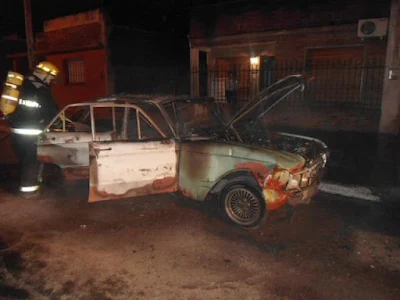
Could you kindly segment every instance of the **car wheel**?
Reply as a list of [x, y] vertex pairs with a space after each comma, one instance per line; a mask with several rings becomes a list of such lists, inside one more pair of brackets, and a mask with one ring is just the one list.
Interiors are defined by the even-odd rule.
[[260, 192], [256, 189], [244, 184], [235, 183], [225, 187], [220, 195], [219, 202], [221, 213], [224, 218], [245, 229], [255, 229], [263, 226], [265, 220], [266, 214], [265, 202]]

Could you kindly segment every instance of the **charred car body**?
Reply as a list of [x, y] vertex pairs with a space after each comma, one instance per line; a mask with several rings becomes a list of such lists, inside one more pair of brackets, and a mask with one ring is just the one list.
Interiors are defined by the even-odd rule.
[[307, 203], [315, 193], [327, 161], [328, 150], [324, 143], [313, 138], [282, 133], [270, 132], [265, 128], [263, 116], [278, 103], [293, 92], [305, 88], [301, 75], [293, 75], [279, 81], [262, 92], [226, 122], [218, 114], [212, 99], [195, 99], [188, 97], [161, 97], [141, 95], [120, 95], [88, 103], [73, 104], [65, 107], [44, 131], [38, 144], [38, 161], [58, 165], [67, 179], [80, 179], [89, 178], [90, 185], [89, 202], [117, 199], [163, 193], [178, 192], [193, 200], [217, 199], [223, 216], [229, 220], [245, 228], [253, 228], [262, 225], [268, 210], [278, 209], [286, 204]]

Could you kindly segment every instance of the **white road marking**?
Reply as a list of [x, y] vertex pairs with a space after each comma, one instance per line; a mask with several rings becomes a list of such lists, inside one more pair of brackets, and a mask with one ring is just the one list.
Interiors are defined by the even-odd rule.
[[319, 186], [319, 190], [320, 190], [327, 193], [334, 194], [360, 199], [372, 201], [379, 202], [381, 201], [379, 197], [373, 194], [371, 190], [365, 187], [359, 186], [348, 186], [344, 185], [325, 182], [321, 182]]

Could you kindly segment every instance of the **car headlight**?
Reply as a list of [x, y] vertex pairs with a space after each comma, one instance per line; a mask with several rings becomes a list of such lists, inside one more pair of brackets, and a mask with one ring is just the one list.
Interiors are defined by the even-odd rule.
[[275, 172], [272, 177], [273, 180], [276, 180], [282, 183], [287, 183], [289, 181], [290, 177], [290, 173], [286, 170], [281, 170], [276, 172]]
[[277, 170], [272, 174], [267, 177], [264, 182], [264, 186], [268, 188], [277, 189], [284, 187], [287, 185], [291, 178], [291, 174], [286, 170]]
[[309, 180], [310, 178], [308, 173], [304, 173], [302, 177], [301, 178], [300, 187], [303, 188], [307, 187], [309, 184]]
[[290, 190], [293, 189], [298, 189], [299, 187], [299, 181], [292, 175], [290, 175], [290, 178], [286, 187], [286, 189]]

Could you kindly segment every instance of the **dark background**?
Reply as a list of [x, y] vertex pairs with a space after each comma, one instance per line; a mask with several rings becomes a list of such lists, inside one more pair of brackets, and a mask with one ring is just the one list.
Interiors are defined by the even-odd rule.
[[[111, 18], [114, 23], [121, 25], [125, 25], [149, 30], [174, 32], [178, 34], [188, 34], [189, 20], [189, 7], [191, 3], [187, 1], [173, 0], [155, 1], [157, 0], [137, 0], [133, 1], [119, 0], [89, 0], [47, 1], [31, 0], [32, 12], [32, 17], [34, 32], [38, 32], [43, 31], [43, 21], [66, 15], [72, 14], [98, 8], [103, 9]], [[10, 1], [0, 10], [0, 27], [1, 35], [8, 35], [16, 32], [20, 36], [24, 36], [24, 9], [23, 0], [17, 0], [12, 2]]]
[[[185, 35], [189, 33], [189, 24], [190, 8], [213, 4], [216, 10], [229, 10], [230, 7], [242, 3], [258, 3], [261, 1], [247, 0], [135, 0], [131, 1], [123, 0], [55, 0], [51, 1], [35, 0], [31, 0], [34, 33], [43, 31], [43, 21], [63, 16], [98, 8], [103, 9], [110, 17], [115, 24], [156, 31], [173, 33]], [[23, 0], [16, 0], [14, 1], [7, 1], [2, 7], [0, 11], [0, 33], [2, 36], [16, 33], [23, 38], [24, 34], [24, 11]], [[306, 9], [310, 5], [323, 2], [314, 0], [269, 0], [267, 4], [271, 9], [276, 6]], [[338, 0], [332, 0], [328, 2], [337, 2], [342, 5], [346, 1]]]

